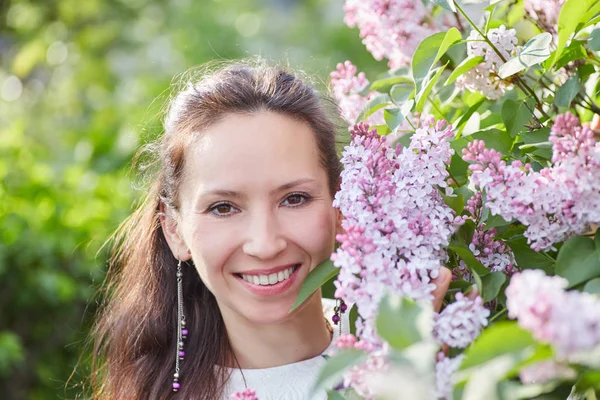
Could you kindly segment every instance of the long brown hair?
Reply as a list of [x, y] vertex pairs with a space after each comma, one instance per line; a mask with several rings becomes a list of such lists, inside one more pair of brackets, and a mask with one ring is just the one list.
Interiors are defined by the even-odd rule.
[[177, 301], [175, 273], [177, 262], [167, 244], [160, 222], [161, 208], [177, 211], [179, 204], [178, 193], [184, 162], [185, 148], [208, 127], [232, 113], [254, 114], [263, 111], [276, 112], [307, 123], [314, 132], [322, 166], [327, 172], [332, 196], [337, 186], [341, 168], [336, 151], [336, 133], [339, 114], [334, 102], [316, 92], [313, 87], [284, 68], [270, 66], [261, 61], [243, 61], [222, 65], [208, 73], [204, 71], [200, 79], [193, 73], [170, 103], [164, 122], [164, 135], [140, 151], [147, 162], [149, 154], [157, 167], [145, 201], [118, 230], [114, 237], [114, 250], [107, 275], [105, 301], [92, 333], [94, 339], [92, 377], [95, 399], [164, 399], [169, 398], [220, 399], [229, 373], [225, 366], [232, 353], [225, 326], [213, 294], [204, 285], [191, 262], [183, 263], [183, 282], [184, 306], [189, 334], [186, 344], [186, 358], [182, 363], [181, 389], [175, 394], [172, 389], [176, 340]]

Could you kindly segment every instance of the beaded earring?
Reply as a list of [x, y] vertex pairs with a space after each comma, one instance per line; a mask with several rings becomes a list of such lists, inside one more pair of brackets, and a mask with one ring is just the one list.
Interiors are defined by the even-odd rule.
[[341, 314], [345, 313], [347, 309], [347, 306], [345, 302], [341, 299], [337, 299], [336, 303], [337, 303], [335, 307], [334, 308], [334, 314], [332, 318], [332, 320], [335, 325], [339, 325], [339, 332], [341, 336], [342, 325], [341, 323]]
[[178, 261], [176, 276], [177, 284], [177, 324], [176, 333], [177, 341], [175, 359], [175, 372], [173, 378], [172, 388], [175, 393], [182, 387], [179, 381], [180, 377], [180, 362], [185, 358], [185, 352], [183, 348], [185, 340], [188, 334], [188, 330], [186, 328], [186, 322], [183, 307], [182, 278], [181, 260]]

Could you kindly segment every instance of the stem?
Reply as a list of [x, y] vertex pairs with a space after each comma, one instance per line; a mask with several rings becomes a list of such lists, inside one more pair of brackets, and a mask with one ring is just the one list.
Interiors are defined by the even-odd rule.
[[507, 308], [505, 308], [503, 309], [495, 315], [489, 320], [490, 323], [497, 319], [501, 316], [507, 312]]
[[458, 13], [454, 13], [457, 23], [458, 26], [461, 32], [465, 32], [465, 29], [460, 18], [460, 15]]
[[[483, 38], [486, 42], [494, 51], [500, 58], [506, 64], [506, 59], [496, 47], [489, 39], [477, 26], [468, 16], [460, 6], [459, 4], [455, 3], [456, 7], [469, 23]], [[535, 93], [521, 78], [517, 76], [515, 81], [515, 85], [517, 85], [523, 92], [532, 96], [535, 100], [537, 108], [542, 114], [542, 115], [548, 119], [551, 118], [543, 111], [543, 105], [540, 101]]]

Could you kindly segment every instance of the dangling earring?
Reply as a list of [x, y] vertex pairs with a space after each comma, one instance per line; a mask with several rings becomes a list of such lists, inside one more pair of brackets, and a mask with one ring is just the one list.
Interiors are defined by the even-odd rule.
[[180, 376], [180, 361], [184, 359], [185, 353], [183, 349], [184, 341], [188, 335], [188, 331], [186, 328], [186, 322], [183, 307], [182, 278], [181, 260], [178, 261], [176, 276], [177, 284], [177, 327], [176, 333], [177, 339], [175, 363], [175, 370], [172, 387], [174, 392], [177, 392], [181, 387], [179, 382]]
[[333, 321], [335, 325], [339, 325], [339, 332], [341, 336], [342, 325], [341, 322], [341, 314], [345, 313], [347, 309], [347, 306], [345, 302], [341, 299], [337, 299], [336, 302], [337, 303], [335, 307], [334, 308], [334, 314], [332, 318], [332, 322]]

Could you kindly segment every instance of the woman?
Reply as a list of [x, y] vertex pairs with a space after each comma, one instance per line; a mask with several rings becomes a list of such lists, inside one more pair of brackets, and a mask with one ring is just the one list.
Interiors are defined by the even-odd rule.
[[[333, 253], [336, 233], [340, 231], [340, 214], [331, 206], [340, 175], [335, 139], [337, 111], [330, 100], [320, 98], [312, 87], [283, 69], [260, 64], [234, 63], [219, 69], [190, 84], [172, 100], [156, 150], [159, 168], [146, 200], [121, 229], [117, 239], [118, 249], [109, 278], [110, 297], [97, 324], [95, 354], [106, 363], [97, 372], [96, 397], [113, 399], [144, 398], [221, 399], [247, 386], [256, 390], [260, 399], [305, 399], [324, 360], [321, 356], [333, 340], [324, 315], [320, 291], [316, 292], [298, 308], [289, 312], [308, 273]], [[438, 308], [449, 283], [448, 272], [439, 277], [436, 299]]]

